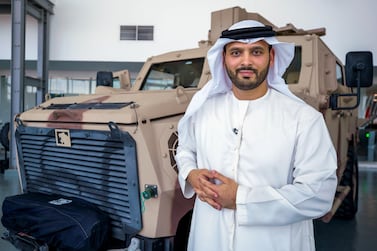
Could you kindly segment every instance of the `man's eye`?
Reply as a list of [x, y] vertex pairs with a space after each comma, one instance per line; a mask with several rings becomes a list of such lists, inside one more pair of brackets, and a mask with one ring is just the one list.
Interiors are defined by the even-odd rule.
[[240, 54], [240, 52], [238, 51], [232, 51], [231, 54], [233, 56], [239, 56]]
[[257, 50], [253, 51], [253, 54], [256, 55], [262, 55], [263, 53], [263, 51], [261, 50]]

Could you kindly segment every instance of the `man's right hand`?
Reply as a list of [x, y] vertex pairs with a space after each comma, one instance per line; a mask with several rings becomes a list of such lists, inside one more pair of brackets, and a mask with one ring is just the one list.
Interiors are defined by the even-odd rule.
[[191, 171], [187, 177], [187, 181], [190, 183], [197, 195], [200, 200], [207, 203], [217, 210], [221, 210], [222, 208], [220, 204], [216, 202], [215, 201], [215, 200], [218, 196], [219, 195], [208, 186], [209, 183], [212, 183], [213, 178], [213, 172], [207, 169], [195, 169]]

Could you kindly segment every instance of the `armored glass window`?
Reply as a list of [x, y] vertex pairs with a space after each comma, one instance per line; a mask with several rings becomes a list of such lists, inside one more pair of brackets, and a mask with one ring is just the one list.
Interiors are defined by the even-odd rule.
[[179, 86], [186, 88], [197, 88], [202, 73], [204, 62], [204, 58], [194, 58], [196, 59], [191, 59], [158, 63], [152, 65], [142, 85], [142, 90], [153, 90], [174, 89]]
[[343, 69], [339, 62], [337, 62], [336, 65], [336, 77], [338, 84], [345, 85], [345, 82], [343, 77], [344, 73], [343, 74]]
[[291, 63], [284, 74], [283, 73], [283, 78], [284, 78], [287, 84], [298, 84], [299, 80], [302, 62], [302, 49], [300, 46], [296, 46], [295, 48], [295, 52], [294, 57]]

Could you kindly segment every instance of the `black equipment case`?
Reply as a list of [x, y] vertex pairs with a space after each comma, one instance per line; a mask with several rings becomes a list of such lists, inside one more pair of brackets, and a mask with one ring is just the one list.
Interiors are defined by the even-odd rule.
[[[6, 197], [2, 206], [3, 215], [1, 219], [2, 224], [10, 232], [9, 241], [17, 239], [19, 243], [21, 237], [27, 237], [27, 239], [35, 239], [35, 243], [40, 243], [48, 245], [51, 250], [68, 251], [94, 251], [103, 250], [105, 243], [109, 236], [110, 228], [110, 221], [109, 216], [92, 204], [82, 199], [57, 195], [50, 195], [39, 193], [25, 193], [23, 194]], [[32, 249], [36, 251], [42, 249]]]

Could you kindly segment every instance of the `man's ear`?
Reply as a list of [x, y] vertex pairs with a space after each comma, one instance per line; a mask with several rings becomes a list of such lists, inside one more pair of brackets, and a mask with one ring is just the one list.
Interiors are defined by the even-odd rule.
[[226, 66], [225, 62], [225, 58], [226, 54], [225, 56], [226, 52], [224, 48], [223, 53], [222, 61], [224, 68]]
[[269, 52], [270, 56], [270, 66], [271, 68], [274, 64], [275, 58], [275, 51], [273, 47], [272, 47]]

